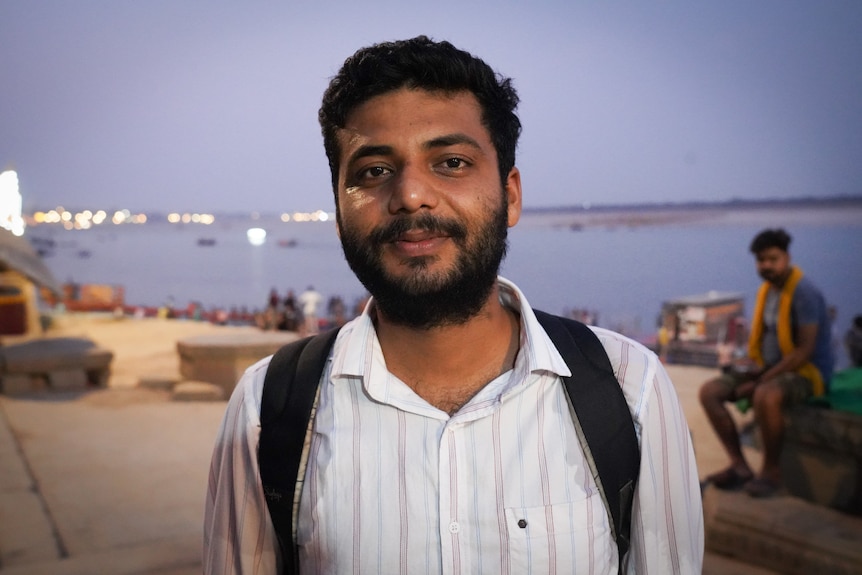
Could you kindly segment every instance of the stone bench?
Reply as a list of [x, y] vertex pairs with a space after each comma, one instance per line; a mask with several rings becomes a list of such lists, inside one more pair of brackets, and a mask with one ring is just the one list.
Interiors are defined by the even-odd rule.
[[862, 572], [862, 518], [852, 516], [790, 496], [778, 496], [757, 500], [742, 492], [727, 492], [708, 486], [704, 494], [705, 545], [707, 550], [779, 573], [791, 575], [804, 575], [826, 573], [833, 575], [854, 575]]
[[177, 349], [180, 359], [180, 374], [185, 379], [213, 383], [223, 388], [225, 397], [229, 397], [238, 380], [246, 369], [261, 359], [272, 354], [284, 345], [299, 338], [295, 332], [283, 331], [261, 331], [256, 333], [203, 335], [186, 338], [177, 342]]
[[785, 438], [781, 458], [782, 477], [788, 493], [814, 503], [856, 515], [862, 516], [862, 415], [820, 407], [800, 406], [785, 411]]
[[105, 387], [108, 381], [113, 354], [110, 350], [98, 347], [93, 341], [85, 338], [63, 338], [44, 338], [0, 347], [0, 392], [7, 394], [17, 394], [50, 389], [78, 389], [90, 386]]

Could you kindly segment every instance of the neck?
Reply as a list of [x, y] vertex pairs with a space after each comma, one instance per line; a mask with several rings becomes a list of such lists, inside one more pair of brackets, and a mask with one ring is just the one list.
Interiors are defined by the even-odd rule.
[[455, 412], [486, 384], [513, 367], [520, 340], [520, 321], [517, 315], [500, 303], [498, 290], [495, 286], [485, 304], [478, 313], [462, 324], [423, 329], [412, 328], [390, 322], [378, 311], [375, 326], [388, 370], [431, 404], [451, 414]]
[[789, 278], [792, 272], [793, 267], [789, 267], [785, 273], [774, 281], [770, 282], [775, 289], [781, 290], [784, 286]]

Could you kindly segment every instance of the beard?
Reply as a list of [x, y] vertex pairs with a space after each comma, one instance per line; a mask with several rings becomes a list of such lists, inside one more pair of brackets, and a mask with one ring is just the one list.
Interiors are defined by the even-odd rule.
[[[459, 220], [439, 217], [426, 213], [416, 216], [402, 216], [374, 229], [366, 239], [344, 224], [340, 214], [338, 220], [345, 259], [356, 276], [374, 298], [377, 308], [389, 321], [412, 328], [421, 329], [463, 324], [478, 313], [485, 304], [495, 284], [500, 265], [506, 253], [508, 225], [506, 203], [500, 201], [488, 218], [481, 222], [475, 232], [469, 233], [466, 225]], [[382, 257], [386, 244], [393, 241], [408, 230], [420, 230], [447, 235], [458, 248], [457, 257], [450, 269], [432, 272], [431, 267], [437, 260], [437, 256], [417, 256], [401, 261], [414, 273], [403, 277], [393, 275], [386, 271]]]

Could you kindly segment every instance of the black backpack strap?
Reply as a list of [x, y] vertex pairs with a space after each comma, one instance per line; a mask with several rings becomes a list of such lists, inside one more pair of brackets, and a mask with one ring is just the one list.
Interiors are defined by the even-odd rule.
[[338, 331], [337, 329], [287, 344], [277, 351], [270, 362], [265, 377], [261, 403], [261, 429], [258, 448], [258, 459], [263, 490], [282, 554], [283, 574], [298, 573], [298, 555], [293, 534], [294, 498], [305, 439], [323, 370]]
[[624, 560], [630, 544], [632, 502], [640, 465], [640, 450], [631, 413], [604, 348], [590, 328], [579, 322], [534, 310], [538, 320], [548, 334], [572, 372], [572, 376], [562, 378], [579, 425], [586, 440], [587, 458], [592, 457], [612, 522], [619, 553], [621, 574]]

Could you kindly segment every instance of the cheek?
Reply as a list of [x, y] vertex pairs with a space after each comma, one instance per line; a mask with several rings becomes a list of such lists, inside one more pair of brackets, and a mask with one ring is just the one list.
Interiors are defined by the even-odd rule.
[[341, 192], [338, 197], [339, 206], [342, 213], [348, 213], [364, 212], [370, 209], [375, 202], [375, 197], [366, 190], [358, 187], [348, 187]]

